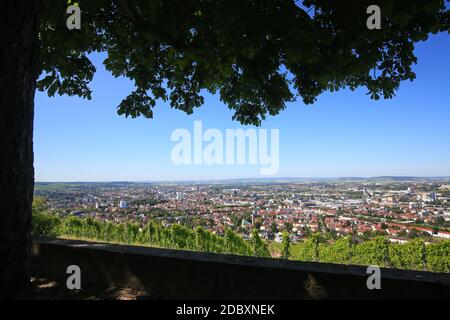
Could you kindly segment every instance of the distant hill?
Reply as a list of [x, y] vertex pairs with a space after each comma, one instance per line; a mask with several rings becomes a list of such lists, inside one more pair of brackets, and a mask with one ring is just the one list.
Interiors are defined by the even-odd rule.
[[122, 181], [100, 182], [35, 182], [35, 191], [39, 191], [54, 190], [64, 188], [79, 188], [102, 187], [124, 187], [134, 185], [163, 184], [242, 184], [256, 184], [292, 183], [335, 182], [365, 182], [369, 183], [410, 182], [441, 182], [450, 183], [450, 176], [433, 177], [399, 176], [379, 176], [377, 177], [341, 177], [331, 178], [321, 177], [315, 178], [293, 177], [261, 178], [228, 179], [208, 180], [170, 181], [152, 181], [144, 182]]

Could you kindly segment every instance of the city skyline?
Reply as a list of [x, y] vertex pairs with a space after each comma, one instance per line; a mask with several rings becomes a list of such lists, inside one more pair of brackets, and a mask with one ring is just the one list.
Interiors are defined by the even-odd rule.
[[370, 181], [386, 179], [387, 180], [391, 180], [399, 182], [403, 181], [407, 182], [419, 180], [442, 181], [450, 180], [450, 176], [347, 176], [325, 177], [283, 177], [261, 177], [239, 178], [207, 179], [188, 179], [144, 180], [75, 180], [71, 181], [67, 180], [52, 181], [36, 180], [35, 182], [39, 184], [52, 183], [50, 184], [65, 183], [124, 183], [143, 183], [141, 184], [152, 183], [200, 183], [204, 184], [211, 183], [225, 183], [229, 182], [231, 184], [236, 182], [245, 184], [253, 181], [261, 182], [284, 181], [290, 182], [329, 181], [349, 181], [353, 180], [358, 181]]

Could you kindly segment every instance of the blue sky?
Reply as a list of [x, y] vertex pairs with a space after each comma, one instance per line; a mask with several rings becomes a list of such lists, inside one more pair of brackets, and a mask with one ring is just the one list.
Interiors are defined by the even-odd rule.
[[[322, 177], [404, 175], [425, 176], [450, 176], [450, 36], [445, 34], [430, 36], [427, 42], [417, 43], [415, 52], [419, 62], [413, 67], [418, 77], [414, 82], [403, 82], [395, 99], [371, 101], [363, 87], [354, 92], [347, 90], [322, 94], [314, 105], [306, 106], [300, 101], [291, 104], [277, 116], [268, 118], [263, 124], [262, 129], [280, 129], [279, 177]], [[92, 57], [98, 69], [91, 86], [93, 90], [93, 99], [89, 101], [77, 97], [57, 96], [50, 98], [44, 93], [37, 92], [35, 100], [35, 126], [34, 133], [35, 175], [36, 181], [133, 181], [250, 178], [260, 177], [260, 165], [174, 165], [171, 160], [171, 151], [176, 143], [171, 141], [171, 133], [178, 128], [186, 128], [193, 133], [194, 120], [201, 120], [205, 130], [209, 128], [225, 129], [246, 128], [231, 120], [232, 112], [215, 96], [206, 94], [204, 106], [188, 116], [181, 111], [171, 109], [167, 103], [159, 102], [154, 110], [154, 119], [137, 118], [133, 119], [117, 115], [116, 106], [134, 87], [128, 79], [115, 79], [103, 67], [104, 54], [97, 54]]]

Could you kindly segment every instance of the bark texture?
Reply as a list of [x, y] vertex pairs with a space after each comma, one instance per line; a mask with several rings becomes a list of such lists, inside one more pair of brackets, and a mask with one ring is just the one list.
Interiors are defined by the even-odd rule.
[[0, 165], [0, 299], [20, 299], [29, 297], [30, 269], [30, 247], [31, 213], [34, 183], [33, 152], [33, 122], [35, 85], [38, 72], [38, 28], [40, 0], [2, 0], [0, 11]]

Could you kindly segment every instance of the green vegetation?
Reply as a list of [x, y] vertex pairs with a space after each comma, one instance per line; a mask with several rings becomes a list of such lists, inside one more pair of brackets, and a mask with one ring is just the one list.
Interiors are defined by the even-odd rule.
[[282, 250], [281, 257], [284, 259], [289, 259], [290, 255], [290, 245], [291, 243], [289, 233], [285, 231], [282, 235]]
[[252, 237], [251, 241], [252, 245], [252, 254], [255, 256], [266, 257], [271, 257], [268, 247], [267, 243], [263, 241], [260, 237], [258, 232], [257, 229], [253, 229], [252, 233]]
[[[416, 270], [425, 270], [435, 272], [450, 272], [450, 240], [443, 240], [435, 243], [425, 244], [424, 240], [419, 238], [410, 241], [404, 244], [391, 243], [386, 238], [380, 237], [371, 240], [355, 243], [350, 236], [340, 238], [335, 241], [330, 242], [323, 239], [322, 235], [316, 233], [301, 243], [291, 244], [291, 259], [304, 261], [364, 265], [376, 265], [401, 269]], [[282, 245], [278, 243], [272, 243], [271, 247], [273, 251], [282, 252]]]
[[[417, 60], [414, 54], [414, 43], [428, 39], [429, 34], [448, 30], [448, 12], [442, 0], [408, 2], [402, 1], [377, 1], [383, 11], [383, 20], [390, 24], [374, 32], [366, 27], [368, 1], [303, 1], [304, 8], [293, 1], [121, 1], [82, 1], [83, 27], [81, 33], [68, 30], [66, 23], [56, 12], [66, 12], [67, 1], [49, 0], [44, 2], [40, 12], [42, 19], [39, 32], [41, 70], [43, 74], [37, 83], [37, 89], [51, 96], [65, 94], [90, 99], [92, 92], [89, 85], [96, 71], [88, 53], [102, 51], [108, 55], [103, 64], [113, 75], [130, 79], [134, 84], [134, 90], [118, 104], [117, 111], [121, 116], [153, 118], [154, 108], [158, 101], [168, 101], [172, 108], [192, 114], [194, 109], [204, 105], [204, 93], [216, 94], [234, 112], [232, 119], [246, 125], [260, 125], [266, 117], [276, 115], [291, 102], [301, 99], [304, 104], [313, 104], [319, 95], [327, 91], [333, 92], [346, 88], [355, 89], [365, 87], [370, 99], [393, 98], [402, 81], [416, 79], [412, 66]], [[380, 182], [391, 178], [381, 177]]]
[[217, 235], [199, 226], [194, 229], [189, 228], [179, 224], [173, 224], [167, 227], [152, 221], [143, 227], [137, 223], [115, 223], [107, 221], [98, 221], [91, 218], [82, 218], [73, 216], [61, 217], [40, 211], [34, 211], [32, 222], [32, 234], [51, 237], [90, 239], [100, 241], [138, 245], [145, 245], [166, 248], [241, 255], [250, 255], [262, 257], [271, 257], [266, 243], [254, 231], [252, 241], [247, 241], [230, 229], [226, 229], [224, 236]]
[[81, 185], [80, 184], [72, 183], [47, 183], [41, 182], [35, 184], [34, 189], [36, 191], [42, 191], [59, 190], [64, 188], [75, 187], [81, 187]]
[[320, 257], [322, 262], [334, 263], [338, 263], [345, 264], [351, 261], [352, 255], [352, 245], [350, 237], [341, 237], [335, 241], [333, 245], [320, 244], [318, 248], [316, 244], [315, 246], [317, 248], [315, 252], [316, 259], [319, 260]]
[[[167, 226], [151, 221], [145, 227], [137, 223], [115, 223], [107, 221], [98, 221], [91, 218], [82, 218], [71, 216], [61, 217], [45, 212], [45, 203], [38, 197], [33, 203], [32, 234], [53, 237], [89, 239], [101, 241], [127, 244], [152, 246], [166, 248], [263, 257], [271, 257], [268, 244], [260, 238], [257, 230], [253, 230], [251, 240], [247, 241], [231, 229], [226, 229], [224, 235], [220, 236], [198, 226], [194, 229], [178, 224]], [[382, 237], [378, 237], [372, 240], [356, 243], [349, 237], [343, 237], [334, 241], [318, 233], [312, 234], [304, 242], [297, 244], [290, 243], [289, 234], [284, 231], [282, 244], [276, 243], [271, 244], [272, 253], [281, 252], [281, 258], [307, 261], [345, 264], [374, 265], [403, 269], [418, 270], [426, 270], [436, 272], [450, 272], [450, 239], [426, 245], [422, 239], [415, 239], [405, 244], [394, 244]]]

